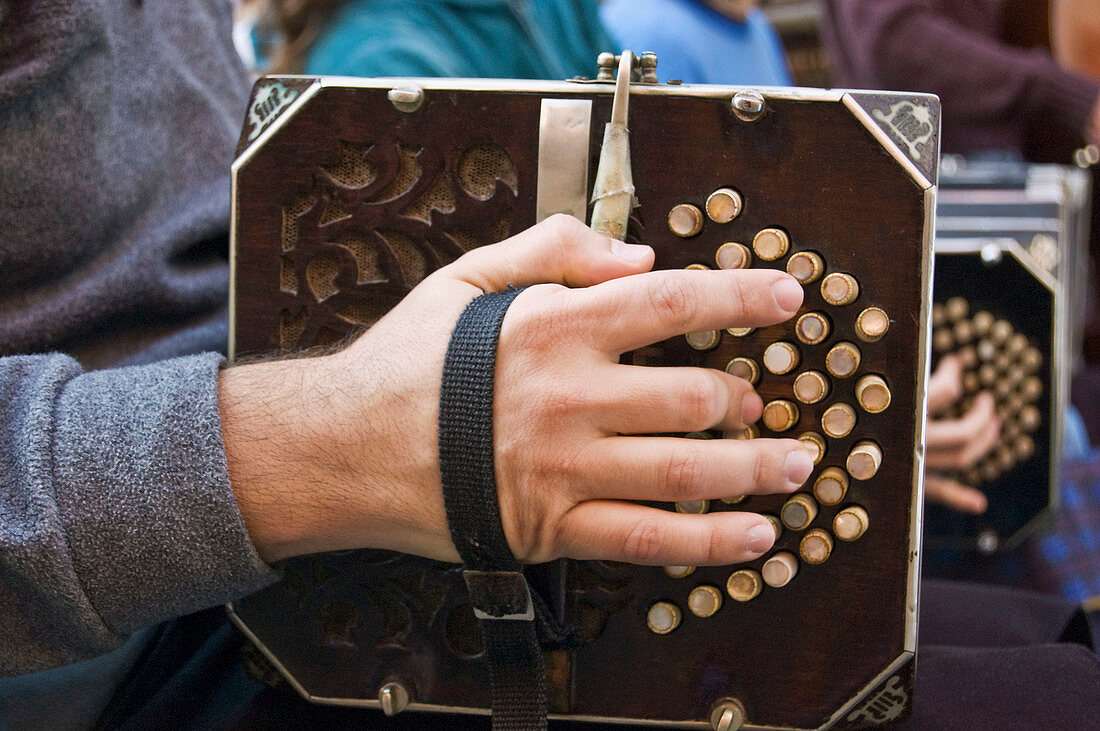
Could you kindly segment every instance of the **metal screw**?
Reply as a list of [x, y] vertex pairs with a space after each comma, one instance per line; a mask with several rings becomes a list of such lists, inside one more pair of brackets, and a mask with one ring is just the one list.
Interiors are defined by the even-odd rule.
[[379, 692], [379, 699], [384, 713], [387, 717], [391, 717], [402, 711], [408, 706], [410, 699], [410, 695], [406, 687], [398, 681], [391, 681], [382, 686]]
[[988, 266], [992, 266], [1000, 263], [1003, 255], [1001, 247], [995, 243], [990, 243], [983, 246], [980, 251], [980, 257], [983, 263]]
[[409, 113], [415, 112], [422, 106], [424, 99], [424, 90], [418, 86], [410, 84], [393, 88], [389, 90], [387, 96], [396, 109], [402, 112]]
[[736, 698], [723, 698], [711, 708], [710, 721], [713, 731], [737, 731], [745, 724], [745, 711], [743, 706]]
[[996, 551], [1000, 543], [998, 534], [991, 529], [987, 529], [978, 534], [978, 547], [979, 551], [985, 554], [990, 554]]
[[597, 56], [598, 74], [595, 80], [600, 81], [615, 81], [615, 71], [618, 63], [616, 55], [609, 52], [602, 52]]
[[659, 83], [656, 71], [658, 63], [657, 53], [646, 51], [641, 54], [639, 60], [641, 71], [641, 82], [648, 84], [655, 84]]
[[765, 108], [765, 101], [762, 95], [758, 92], [754, 90], [743, 90], [736, 93], [732, 99], [731, 105], [733, 113], [742, 121], [751, 122], [757, 120], [763, 115]]

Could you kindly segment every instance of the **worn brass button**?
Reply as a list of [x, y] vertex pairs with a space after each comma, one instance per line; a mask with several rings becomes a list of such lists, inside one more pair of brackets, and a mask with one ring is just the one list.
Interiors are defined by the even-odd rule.
[[693, 237], [702, 230], [704, 219], [702, 212], [696, 206], [689, 204], [678, 204], [672, 208], [668, 216], [668, 228], [676, 235], [683, 238]]
[[740, 215], [743, 207], [743, 200], [741, 195], [736, 191], [730, 188], [720, 188], [709, 195], [705, 205], [708, 216], [717, 223], [728, 223]]
[[748, 268], [751, 264], [751, 252], [745, 245], [735, 242], [727, 242], [718, 248], [715, 257], [718, 268], [726, 270]]
[[769, 261], [777, 260], [786, 254], [790, 245], [790, 239], [786, 232], [777, 228], [765, 228], [755, 235], [752, 246], [754, 252], [762, 259]]
[[821, 277], [824, 272], [825, 265], [823, 260], [817, 253], [810, 251], [802, 251], [792, 255], [787, 263], [786, 269], [789, 274], [802, 284], [812, 283]]

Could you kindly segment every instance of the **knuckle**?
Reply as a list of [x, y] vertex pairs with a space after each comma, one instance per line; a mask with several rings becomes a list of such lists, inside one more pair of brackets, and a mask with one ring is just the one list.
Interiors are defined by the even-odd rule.
[[732, 549], [730, 532], [722, 530], [713, 525], [707, 533], [703, 559], [701, 563], [705, 565], [716, 565], [729, 563]]
[[755, 450], [750, 459], [749, 472], [752, 483], [749, 487], [750, 491], [755, 492], [759, 492], [766, 491], [772, 482], [774, 482], [768, 454], [762, 450]]
[[717, 379], [705, 371], [697, 371], [685, 382], [681, 396], [681, 407], [691, 427], [696, 428], [705, 428], [715, 425], [721, 419], [722, 399], [721, 388]]
[[652, 520], [639, 520], [630, 530], [626, 537], [623, 547], [624, 553], [629, 561], [641, 564], [649, 564], [655, 562], [661, 556], [664, 549], [665, 535], [659, 524]]
[[736, 277], [731, 279], [732, 283], [728, 291], [728, 298], [733, 301], [736, 311], [744, 315], [752, 314], [756, 308], [756, 299], [753, 287], [748, 283], [744, 277]]
[[696, 485], [702, 472], [701, 461], [697, 452], [693, 450], [681, 449], [672, 453], [665, 464], [663, 479], [665, 488], [671, 501], [680, 501], [694, 498], [696, 491]]
[[651, 305], [659, 317], [674, 325], [685, 325], [693, 320], [698, 311], [698, 301], [693, 287], [682, 276], [663, 276], [657, 282], [650, 293]]

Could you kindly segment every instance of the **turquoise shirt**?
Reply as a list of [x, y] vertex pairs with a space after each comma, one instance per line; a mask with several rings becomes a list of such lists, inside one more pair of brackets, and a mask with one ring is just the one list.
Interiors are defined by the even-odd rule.
[[416, 76], [563, 79], [578, 75], [595, 76], [597, 54], [603, 51], [615, 51], [614, 43], [601, 25], [595, 0], [349, 0], [336, 11], [307, 56], [304, 69], [306, 74], [329, 74], [359, 76]]

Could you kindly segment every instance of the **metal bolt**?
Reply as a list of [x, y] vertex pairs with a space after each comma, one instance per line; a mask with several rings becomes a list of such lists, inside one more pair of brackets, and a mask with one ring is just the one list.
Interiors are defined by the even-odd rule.
[[405, 85], [403, 86], [395, 87], [389, 90], [387, 96], [396, 109], [402, 112], [409, 113], [415, 112], [422, 106], [424, 99], [424, 90], [418, 86], [414, 85]]
[[410, 695], [406, 687], [398, 681], [391, 681], [382, 686], [379, 692], [379, 699], [383, 712], [387, 717], [391, 717], [404, 710], [408, 705], [410, 701]]
[[981, 553], [987, 554], [991, 554], [996, 551], [1000, 543], [999, 537], [996, 532], [991, 529], [987, 529], [980, 532], [978, 536], [978, 548]]
[[758, 119], [763, 115], [765, 108], [765, 101], [762, 95], [758, 92], [754, 90], [743, 90], [736, 93], [732, 99], [731, 106], [734, 114], [743, 121], [750, 122]]
[[990, 243], [983, 246], [980, 251], [980, 257], [984, 264], [988, 266], [999, 264], [1002, 259], [1003, 253], [1001, 247], [995, 243]]
[[658, 63], [657, 54], [650, 51], [642, 53], [639, 59], [641, 71], [641, 82], [648, 84], [655, 84], [659, 83], [656, 71]]
[[725, 698], [716, 703], [712, 708], [710, 716], [710, 722], [714, 731], [737, 731], [745, 724], [745, 711], [743, 706], [738, 700], [731, 698]]
[[609, 52], [603, 52], [598, 55], [597, 60], [598, 69], [597, 81], [615, 81], [615, 71], [618, 64], [617, 57], [613, 54]]

